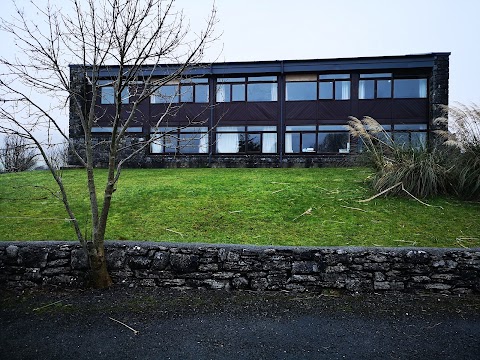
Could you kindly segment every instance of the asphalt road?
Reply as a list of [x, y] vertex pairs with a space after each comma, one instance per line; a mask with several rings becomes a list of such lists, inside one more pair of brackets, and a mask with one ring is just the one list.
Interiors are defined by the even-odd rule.
[[0, 290], [0, 359], [228, 359], [480, 359], [480, 297], [470, 296], [457, 297], [440, 295], [416, 296], [401, 294], [344, 295], [334, 294], [330, 295], [204, 291], [192, 291], [184, 292], [171, 290], [114, 288], [106, 291], [37, 291], [20, 294]]

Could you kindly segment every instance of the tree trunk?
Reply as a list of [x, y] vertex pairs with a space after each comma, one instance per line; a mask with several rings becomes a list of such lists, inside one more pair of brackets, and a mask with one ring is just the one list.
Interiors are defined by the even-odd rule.
[[89, 242], [87, 245], [88, 256], [90, 264], [90, 285], [94, 288], [105, 288], [110, 287], [113, 283], [108, 273], [106, 261], [103, 241], [95, 246], [93, 242]]

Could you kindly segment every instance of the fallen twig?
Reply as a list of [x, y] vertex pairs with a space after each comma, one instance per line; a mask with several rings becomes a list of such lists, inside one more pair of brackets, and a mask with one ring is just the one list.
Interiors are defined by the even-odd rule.
[[111, 319], [111, 320], [116, 322], [126, 327], [132, 331], [136, 336], [139, 332], [140, 331], [136, 330], [135, 329], [120, 321], [111, 317], [108, 318]]
[[280, 189], [272, 192], [272, 194], [278, 193], [285, 190], [285, 187], [284, 189]]
[[237, 210], [233, 211], [229, 211], [230, 214], [236, 213], [240, 213], [244, 210]]
[[359, 202], [368, 202], [384, 194], [398, 186], [403, 185], [403, 183], [401, 182], [392, 186], [387, 189], [386, 189], [379, 193], [367, 199], [363, 200], [359, 200]]
[[59, 303], [63, 301], [64, 300], [60, 300], [56, 301], [52, 303], [50, 303], [46, 305], [33, 309], [33, 311], [36, 311], [49, 307]]
[[301, 214], [293, 219], [293, 221], [294, 221], [301, 217], [305, 215], [311, 215], [311, 213], [313, 209], [313, 207], [311, 207]]
[[341, 205], [340, 205], [341, 207], [349, 209], [354, 210], [365, 212], [367, 212], [366, 210], [358, 208], [352, 207]]
[[183, 234], [174, 230], [166, 228], [165, 230], [179, 235], [182, 237], [184, 236]]
[[[411, 197], [420, 203], [428, 207], [432, 207], [433, 206], [422, 201], [416, 197], [407, 190], [405, 188], [403, 184], [403, 182], [400, 182], [398, 183], [367, 199], [363, 200], [359, 200], [359, 202], [368, 202], [382, 195], [395, 188], [399, 186], [401, 186], [401, 190], [408, 194]], [[440, 206], [434, 206], [437, 207], [444, 209]]]
[[278, 182], [270, 182], [273, 184], [290, 185], [290, 183]]

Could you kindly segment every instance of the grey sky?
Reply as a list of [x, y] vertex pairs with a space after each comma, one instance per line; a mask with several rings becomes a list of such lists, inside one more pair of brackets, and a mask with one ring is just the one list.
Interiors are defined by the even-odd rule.
[[[218, 18], [217, 33], [222, 34], [218, 42], [207, 51], [205, 61], [245, 61], [373, 56], [396, 55], [435, 52], [451, 52], [450, 77], [450, 104], [456, 101], [464, 103], [480, 102], [480, 95], [477, 88], [480, 83], [480, 47], [478, 43], [480, 36], [480, 23], [478, 19], [480, 12], [480, 1], [476, 0], [362, 0], [217, 0]], [[193, 30], [197, 31], [203, 27], [212, 4], [212, 0], [177, 0], [177, 9], [183, 8]], [[3, 55], [13, 55], [15, 50], [13, 43], [0, 32]], [[7, 18], [13, 13], [13, 7], [9, 1], [2, 1], [2, 17]], [[15, 0], [17, 4], [33, 12], [28, 0]], [[46, 0], [35, 0], [38, 5]]]
[[[477, 90], [480, 79], [480, 22], [478, 18], [480, 13], [480, 1], [476, 0], [283, 0], [217, 0], [219, 22], [218, 31], [224, 31], [219, 44], [207, 54], [212, 61], [224, 45], [218, 61], [268, 60], [351, 57], [413, 54], [433, 52], [451, 52], [450, 77], [450, 102], [480, 102], [480, 94]], [[191, 18], [193, 27], [198, 27], [207, 13], [209, 1], [201, 0], [180, 0], [178, 5], [184, 7], [187, 15]]]

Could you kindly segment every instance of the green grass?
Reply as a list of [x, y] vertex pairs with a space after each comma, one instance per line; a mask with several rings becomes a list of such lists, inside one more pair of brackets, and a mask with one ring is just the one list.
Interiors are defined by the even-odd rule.
[[[445, 247], [480, 246], [480, 204], [442, 197], [426, 200], [432, 207], [427, 207], [410, 198], [379, 198], [367, 203], [357, 202], [372, 195], [364, 181], [370, 174], [369, 169], [324, 169], [124, 169], [115, 193], [106, 234], [106, 239], [160, 241], [321, 246], [412, 246]], [[36, 171], [16, 174], [0, 174], [0, 240], [74, 240], [75, 236], [70, 224], [63, 220], [66, 216], [62, 205], [49, 191], [57, 191], [49, 173]], [[88, 194], [85, 190], [85, 176], [81, 170], [64, 171], [64, 180], [72, 198], [72, 204], [83, 230], [88, 228]], [[105, 178], [106, 170], [97, 170], [96, 175], [99, 180]], [[299, 216], [311, 207], [311, 215]]]

